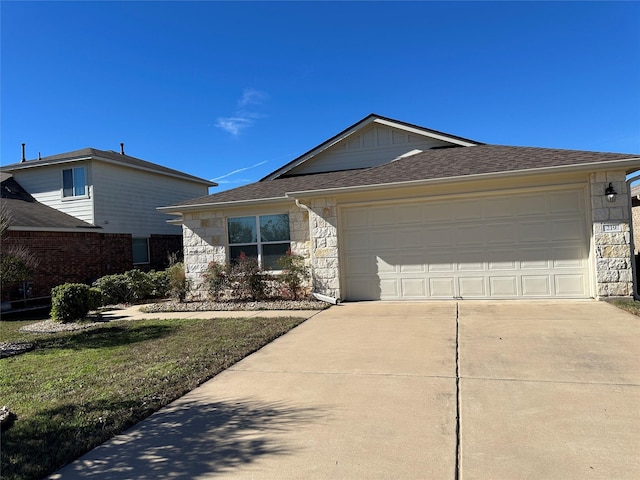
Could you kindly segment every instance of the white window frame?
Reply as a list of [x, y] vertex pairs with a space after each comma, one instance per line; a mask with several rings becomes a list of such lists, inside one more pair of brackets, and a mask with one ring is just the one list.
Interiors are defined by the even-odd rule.
[[[263, 245], [278, 245], [288, 243], [288, 250], [291, 250], [291, 230], [290, 217], [288, 212], [277, 212], [275, 213], [269, 213], [254, 215], [245, 215], [230, 217], [226, 217], [226, 226], [227, 230], [226, 234], [227, 246], [227, 257], [228, 261], [232, 261], [231, 252], [231, 247], [256, 246], [257, 252], [258, 265], [264, 269], [268, 268], [264, 264]], [[289, 240], [267, 241], [261, 241], [260, 217], [274, 216], [275, 215], [287, 215], [287, 224], [289, 231]], [[254, 218], [256, 230], [256, 242], [236, 243], [231, 243], [229, 236], [229, 220], [237, 219], [240, 218]], [[271, 271], [275, 273], [282, 271], [276, 267], [277, 268], [271, 267]]]
[[[89, 188], [87, 180], [88, 168], [84, 165], [73, 167], [63, 168], [61, 172], [61, 182], [62, 186], [61, 191], [61, 197], [63, 201], [67, 201], [79, 199], [84, 199], [89, 198]], [[84, 194], [76, 195], [75, 192], [76, 186], [75, 182], [76, 176], [76, 170], [83, 169], [84, 179]], [[72, 195], [65, 195], [65, 171], [71, 171], [72, 189]]]

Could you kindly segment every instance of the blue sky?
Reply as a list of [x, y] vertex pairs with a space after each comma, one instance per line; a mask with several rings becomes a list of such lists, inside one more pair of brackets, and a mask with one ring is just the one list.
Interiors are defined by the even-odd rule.
[[640, 153], [640, 2], [364, 2], [18, 2], [0, 1], [1, 41], [1, 163], [19, 162], [24, 141], [29, 159], [89, 147], [118, 151], [122, 141], [128, 154], [218, 182], [213, 192], [255, 181], [373, 112], [391, 118], [487, 143], [635, 153]]

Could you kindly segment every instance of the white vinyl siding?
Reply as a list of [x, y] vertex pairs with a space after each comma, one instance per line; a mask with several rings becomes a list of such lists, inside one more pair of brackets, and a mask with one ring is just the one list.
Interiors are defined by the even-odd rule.
[[172, 218], [156, 209], [208, 194], [208, 187], [188, 181], [144, 171], [136, 170], [101, 162], [93, 162], [93, 173], [95, 181], [93, 193], [95, 203], [96, 223], [107, 233], [130, 233], [135, 237], [147, 237], [151, 234], [169, 234], [178, 235], [182, 233], [181, 227], [166, 223]]
[[590, 234], [587, 230], [584, 191], [581, 187], [569, 190], [489, 196], [467, 199], [345, 208], [343, 212], [343, 264], [345, 269], [346, 297], [351, 300], [365, 299], [484, 298], [585, 298], [590, 296], [588, 255]]
[[[94, 214], [91, 184], [92, 172], [89, 162], [74, 162], [63, 165], [53, 165], [14, 171], [13, 175], [17, 182], [39, 202], [80, 219], [90, 224], [94, 224]], [[63, 193], [63, 169], [84, 167], [85, 171], [86, 192], [84, 196], [64, 198]]]

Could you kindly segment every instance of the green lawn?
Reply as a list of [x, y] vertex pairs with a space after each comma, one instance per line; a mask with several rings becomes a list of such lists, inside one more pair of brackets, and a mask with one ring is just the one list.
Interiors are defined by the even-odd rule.
[[14, 424], [1, 438], [1, 479], [40, 479], [118, 433], [124, 430], [299, 324], [302, 319], [282, 317], [273, 319], [153, 320], [111, 322], [82, 331], [60, 334], [31, 334], [19, 332], [19, 328], [34, 321], [0, 321], [0, 341], [26, 341], [36, 344], [33, 351], [17, 356], [0, 359], [0, 406], [5, 405], [19, 416]]

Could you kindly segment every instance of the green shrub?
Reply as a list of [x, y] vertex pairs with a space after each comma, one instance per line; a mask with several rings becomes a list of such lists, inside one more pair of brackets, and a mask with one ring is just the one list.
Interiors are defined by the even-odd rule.
[[300, 255], [296, 255], [289, 249], [286, 254], [277, 260], [278, 265], [281, 267], [282, 271], [278, 277], [278, 281], [285, 287], [285, 291], [287, 295], [295, 301], [302, 292], [302, 286], [309, 275], [309, 271], [304, 262], [304, 258]]
[[91, 287], [88, 294], [89, 296], [89, 311], [94, 311], [98, 310], [102, 307], [103, 303], [103, 298], [101, 290], [97, 288]]
[[52, 304], [51, 317], [55, 320], [64, 323], [82, 320], [86, 317], [94, 304], [95, 298], [95, 294], [90, 292], [90, 286], [83, 284], [66, 283], [53, 288], [52, 291]]
[[186, 277], [185, 269], [183, 263], [175, 263], [166, 270], [169, 284], [169, 293], [171, 297], [181, 302], [184, 302], [190, 287], [190, 283]]
[[216, 301], [222, 299], [224, 296], [225, 292], [229, 286], [229, 265], [224, 265], [213, 261], [208, 264], [207, 270], [204, 275], [204, 280], [211, 298]]
[[260, 300], [265, 299], [268, 286], [268, 283], [271, 279], [271, 275], [262, 271], [256, 258], [247, 257], [243, 253], [230, 268], [229, 279], [229, 284], [232, 298], [238, 300], [245, 300], [247, 299]]
[[170, 281], [167, 271], [155, 272], [144, 272], [140, 270], [134, 269], [121, 274], [108, 275], [100, 278], [93, 283], [93, 286], [102, 291], [104, 304], [131, 303], [148, 298], [161, 298], [166, 297], [170, 289]]

